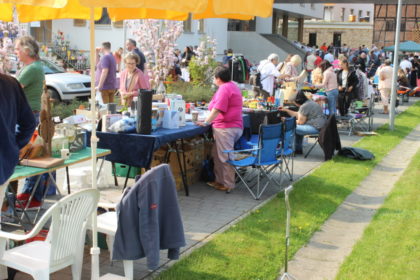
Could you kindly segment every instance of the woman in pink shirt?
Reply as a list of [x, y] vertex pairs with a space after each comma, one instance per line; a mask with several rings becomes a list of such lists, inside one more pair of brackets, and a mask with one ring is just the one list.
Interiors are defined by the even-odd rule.
[[324, 88], [326, 92], [328, 103], [329, 114], [336, 114], [336, 108], [337, 100], [339, 92], [338, 88], [337, 77], [330, 62], [326, 60], [325, 60], [320, 64], [319, 68], [320, 67], [323, 73], [323, 79], [322, 84], [315, 84], [315, 87], [320, 88]]
[[135, 66], [140, 63], [140, 58], [136, 53], [130, 52], [124, 57], [124, 61], [126, 68], [121, 72], [120, 79], [120, 86], [119, 91], [121, 95], [121, 103], [126, 106], [130, 106], [134, 96], [138, 96], [138, 89], [150, 89], [150, 84], [147, 75]]
[[207, 125], [212, 124], [213, 136], [215, 143], [213, 147], [212, 154], [214, 162], [215, 182], [209, 182], [208, 184], [216, 189], [228, 192], [235, 187], [235, 173], [232, 167], [226, 162], [228, 159], [228, 154], [222, 151], [234, 149], [234, 144], [241, 136], [243, 131], [242, 108], [242, 95], [240, 89], [231, 80], [231, 75], [228, 68], [219, 66], [215, 71], [214, 84], [219, 87], [217, 91], [214, 95], [209, 105], [210, 113], [204, 123], [196, 123], [200, 125]]

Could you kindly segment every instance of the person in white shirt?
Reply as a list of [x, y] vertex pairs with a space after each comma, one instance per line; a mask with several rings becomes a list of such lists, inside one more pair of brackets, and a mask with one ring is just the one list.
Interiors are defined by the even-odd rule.
[[308, 81], [310, 84], [311, 80], [311, 75], [312, 71], [316, 68], [315, 63], [315, 62], [317, 59], [316, 55], [312, 52], [306, 57], [305, 66], [306, 70], [308, 73]]
[[332, 64], [334, 60], [334, 58], [333, 51], [331, 50], [324, 56], [324, 60], [326, 60], [330, 62]]
[[385, 60], [384, 64], [379, 67], [377, 71], [379, 78], [378, 88], [381, 94], [381, 98], [383, 105], [384, 109], [383, 114], [388, 114], [389, 113], [388, 108], [388, 101], [391, 94], [392, 82], [393, 70], [391, 66], [391, 60], [387, 59], [389, 60]]
[[404, 56], [404, 57], [399, 66], [402, 69], [406, 72], [406, 75], [412, 68], [412, 63], [408, 60], [408, 56]]
[[266, 91], [271, 97], [273, 94], [274, 88], [274, 84], [276, 77], [280, 76], [280, 72], [278, 71], [276, 67], [279, 62], [279, 58], [278, 55], [273, 53], [269, 55], [267, 59], [261, 61], [258, 67], [258, 71], [260, 72], [261, 76], [261, 83], [264, 91]]

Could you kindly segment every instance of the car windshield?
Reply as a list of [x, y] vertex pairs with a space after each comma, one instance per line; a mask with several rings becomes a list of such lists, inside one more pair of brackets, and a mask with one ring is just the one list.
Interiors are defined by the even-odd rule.
[[41, 59], [43, 60], [41, 60], [43, 67], [44, 73], [47, 74], [52, 74], [62, 73], [66, 72], [60, 67], [46, 60]]

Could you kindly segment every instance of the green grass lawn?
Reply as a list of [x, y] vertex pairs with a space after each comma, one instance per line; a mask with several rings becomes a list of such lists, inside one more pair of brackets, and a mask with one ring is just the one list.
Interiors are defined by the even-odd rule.
[[356, 245], [351, 254], [344, 262], [336, 279], [342, 280], [361, 279], [383, 280], [392, 279], [416, 280], [420, 279], [420, 204], [419, 200], [420, 196], [420, 152], [418, 152], [401, 178], [395, 186], [393, 191], [388, 197], [382, 207], [378, 210], [371, 223], [365, 231], [363, 237]]
[[[284, 232], [285, 214], [284, 197], [281, 192], [277, 197], [223, 233], [217, 236], [211, 241], [184, 258], [169, 269], [161, 273], [157, 278], [170, 280], [183, 279], [238, 279], [242, 280], [275, 279], [284, 261]], [[374, 153], [376, 157], [374, 160], [362, 162], [340, 157], [335, 157], [330, 161], [323, 164], [311, 174], [294, 184], [295, 189], [291, 195], [292, 216], [291, 233], [291, 255], [306, 244], [312, 235], [371, 171], [378, 162], [391, 150], [416, 126], [420, 123], [420, 103], [418, 102], [397, 117], [394, 131], [389, 131], [387, 124], [378, 129], [379, 136], [365, 138], [358, 142], [355, 146], [367, 149]]]

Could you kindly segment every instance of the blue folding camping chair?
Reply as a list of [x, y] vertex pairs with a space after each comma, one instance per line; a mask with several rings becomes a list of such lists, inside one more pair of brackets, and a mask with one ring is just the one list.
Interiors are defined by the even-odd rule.
[[[259, 132], [258, 147], [249, 149], [229, 151], [225, 151], [225, 153], [229, 153], [230, 160], [227, 161], [234, 169], [239, 178], [251, 194], [254, 199], [259, 199], [270, 183], [274, 184], [281, 185], [281, 178], [280, 182], [275, 179], [272, 172], [279, 168], [280, 176], [282, 176], [282, 161], [277, 155], [282, 136], [282, 123], [269, 125], [260, 125]], [[243, 168], [251, 168], [257, 172], [257, 182], [253, 185], [249, 185], [253, 180], [249, 178], [254, 178], [254, 172], [243, 172]], [[235, 161], [235, 154], [240, 154], [246, 153], [250, 156]], [[263, 187], [259, 186], [264, 176], [267, 180]], [[256, 191], [253, 190], [256, 185]]]
[[281, 149], [277, 151], [277, 156], [279, 156], [284, 163], [285, 167], [285, 171], [287, 171], [290, 181], [293, 181], [294, 161], [294, 145], [296, 126], [296, 117], [291, 117], [285, 119], [283, 123], [284, 127], [282, 138], [281, 140], [282, 144]]

